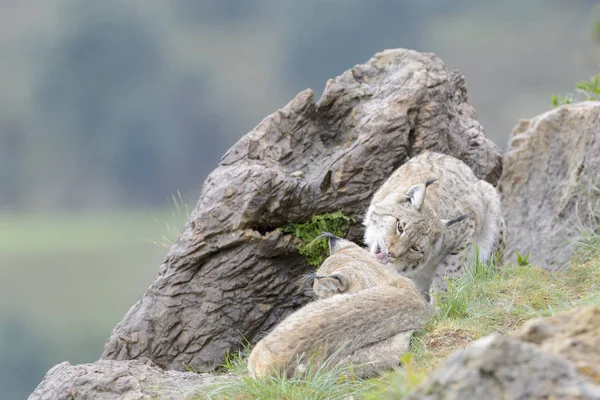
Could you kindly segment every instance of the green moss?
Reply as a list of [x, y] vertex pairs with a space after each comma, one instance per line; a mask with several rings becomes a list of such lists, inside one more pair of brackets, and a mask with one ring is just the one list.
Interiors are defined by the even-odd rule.
[[328, 250], [327, 240], [323, 238], [316, 239], [324, 232], [328, 232], [341, 237], [346, 236], [351, 226], [356, 223], [355, 219], [347, 216], [341, 211], [318, 215], [313, 216], [310, 221], [303, 223], [293, 224], [280, 228], [282, 232], [291, 234], [302, 242], [297, 247], [301, 255], [305, 255], [310, 265], [318, 266], [323, 262]]

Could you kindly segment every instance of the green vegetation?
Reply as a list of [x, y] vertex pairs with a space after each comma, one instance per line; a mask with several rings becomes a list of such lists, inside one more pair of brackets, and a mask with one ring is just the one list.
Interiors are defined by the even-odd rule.
[[576, 83], [576, 94], [568, 94], [564, 96], [560, 96], [552, 95], [552, 104], [556, 107], [565, 104], [570, 104], [576, 102], [593, 100], [594, 101], [600, 101], [600, 93], [599, 76], [597, 75], [586, 81], [581, 81]]
[[[161, 210], [131, 212], [72, 214], [20, 214], [0, 215], [0, 361], [0, 398], [26, 398], [52, 366], [66, 360], [74, 364], [96, 361], [111, 331], [131, 306], [139, 300], [154, 278], [167, 250], [152, 244], [165, 233], [165, 226], [182, 226], [182, 217], [174, 216], [174, 210]], [[155, 215], [155, 221], [148, 215]]]
[[500, 268], [493, 262], [485, 263], [478, 261], [468, 266], [464, 276], [451, 282], [447, 294], [437, 298], [437, 312], [427, 323], [424, 329], [413, 336], [411, 351], [400, 360], [403, 367], [379, 377], [367, 380], [347, 379], [352, 374], [340, 368], [311, 370], [294, 378], [280, 376], [255, 380], [246, 375], [244, 351], [240, 353], [226, 363], [229, 373], [243, 376], [238, 380], [218, 384], [206, 397], [217, 399], [318, 399], [335, 398], [374, 399], [398, 398], [411, 391], [427, 377], [430, 372], [452, 352], [465, 346], [477, 339], [494, 332], [508, 333], [518, 328], [528, 319], [553, 315], [558, 312], [585, 305], [600, 305], [600, 237], [593, 235], [585, 239], [577, 256], [567, 270], [555, 274], [530, 264], [527, 256], [521, 256], [519, 262], [505, 265]]
[[525, 255], [519, 254], [521, 253], [516, 252], [517, 262], [517, 264], [521, 266], [525, 266], [530, 265], [529, 256], [530, 256], [530, 252], [528, 251]]
[[[379, 383], [375, 380], [361, 380], [354, 378], [350, 368], [338, 366], [329, 366], [327, 360], [317, 368], [308, 361], [305, 369], [291, 378], [282, 373], [269, 377], [255, 379], [247, 375], [241, 376], [239, 380], [232, 380], [209, 387], [205, 396], [198, 398], [219, 399], [241, 399], [245, 400], [262, 399], [341, 399], [362, 398], [377, 389]], [[247, 351], [228, 358], [224, 366], [228, 368], [229, 373], [238, 374], [247, 372], [246, 361], [243, 355]]]
[[321, 264], [328, 250], [327, 239], [318, 237], [324, 232], [328, 232], [341, 237], [346, 236], [350, 228], [356, 221], [352, 218], [347, 216], [341, 211], [313, 216], [309, 222], [297, 224], [291, 224], [280, 229], [282, 232], [291, 234], [302, 242], [297, 247], [301, 255], [305, 255], [310, 265], [317, 266]]

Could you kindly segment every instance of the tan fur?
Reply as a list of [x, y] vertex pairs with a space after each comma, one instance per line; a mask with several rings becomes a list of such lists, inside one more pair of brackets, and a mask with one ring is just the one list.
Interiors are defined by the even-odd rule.
[[336, 238], [334, 243], [330, 243], [332, 254], [317, 271], [314, 286], [315, 292], [320, 299], [308, 304], [285, 319], [253, 348], [248, 361], [251, 376], [260, 377], [279, 371], [292, 375], [297, 372], [297, 367], [308, 362], [319, 364], [327, 360], [334, 365], [340, 363], [355, 365], [354, 373], [361, 377], [373, 375], [398, 366], [401, 355], [407, 351], [413, 331], [423, 328], [429, 311], [429, 307], [412, 282], [379, 262], [372, 254], [356, 245], [343, 239]]
[[322, 277], [314, 280], [313, 291], [318, 299], [330, 297], [336, 294], [345, 293], [349, 294], [356, 293], [362, 290], [380, 285], [404, 285], [408, 288], [414, 285], [411, 281], [402, 277], [393, 269], [380, 263], [374, 256], [357, 245], [347, 240], [337, 238], [330, 242], [331, 256], [327, 258], [316, 272], [316, 276]]
[[[498, 194], [492, 185], [477, 178], [468, 166], [456, 158], [432, 152], [425, 152], [411, 159], [396, 170], [375, 194], [364, 219], [365, 231], [364, 241], [373, 253], [385, 254], [385, 259], [399, 272], [413, 279], [421, 292], [428, 298], [430, 292], [443, 292], [446, 288], [445, 278], [460, 276], [464, 271], [463, 267], [468, 258], [473, 258], [473, 245], [478, 245], [480, 259], [487, 262], [494, 253], [505, 251], [506, 232]], [[464, 221], [455, 219], [465, 216]]]

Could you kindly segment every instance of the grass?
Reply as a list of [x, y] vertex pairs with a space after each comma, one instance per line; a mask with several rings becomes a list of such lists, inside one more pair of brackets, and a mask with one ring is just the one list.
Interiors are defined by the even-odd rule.
[[190, 211], [188, 205], [183, 198], [180, 192], [178, 190], [177, 195], [172, 195], [170, 201], [171, 201], [172, 209], [171, 215], [163, 223], [158, 217], [154, 216], [155, 223], [160, 224], [164, 223], [165, 227], [165, 231], [159, 240], [154, 242], [159, 247], [169, 249], [175, 242], [177, 240], [183, 229], [183, 225], [187, 220], [190, 214]]
[[582, 242], [581, 250], [568, 269], [558, 273], [551, 273], [530, 263], [527, 255], [518, 257], [520, 261], [498, 268], [494, 261], [486, 263], [477, 261], [468, 266], [464, 276], [450, 283], [448, 294], [437, 298], [437, 312], [426, 324], [425, 328], [414, 335], [410, 352], [402, 360], [403, 367], [377, 378], [365, 380], [339, 380], [344, 371], [322, 369], [290, 379], [283, 376], [255, 380], [246, 375], [244, 353], [240, 353], [227, 366], [230, 373], [242, 376], [239, 380], [222, 384], [213, 392], [207, 393], [206, 398], [233, 399], [373, 399], [400, 398], [415, 388], [450, 354], [477, 339], [494, 332], [508, 333], [518, 328], [528, 319], [547, 316], [579, 306], [600, 305], [600, 237], [592, 236]]
[[273, 376], [255, 379], [244, 373], [247, 371], [245, 356], [247, 350], [229, 358], [224, 365], [228, 373], [241, 375], [239, 379], [227, 381], [208, 387], [203, 396], [195, 399], [214, 399], [218, 400], [233, 399], [245, 400], [264, 399], [295, 399], [312, 400], [325, 399], [340, 400], [361, 398], [376, 390], [379, 383], [374, 380], [361, 380], [354, 378], [350, 368], [337, 365], [328, 365], [327, 360], [316, 368], [312, 363], [307, 363], [307, 368], [290, 378], [283, 373], [279, 373]]
[[[111, 331], [131, 306], [137, 301], [152, 282], [167, 251], [153, 243], [165, 233], [165, 225], [181, 227], [183, 218], [175, 216], [172, 208], [129, 212], [73, 214], [0, 214], [0, 366], [5, 365], [16, 371], [26, 370], [33, 376], [31, 385], [38, 385], [46, 371], [55, 364], [67, 360], [73, 363], [93, 362], [98, 358]], [[22, 348], [23, 352], [13, 357], [9, 351], [14, 348]], [[35, 387], [27, 386], [23, 391], [31, 393]], [[35, 362], [39, 369], [29, 365]], [[22, 331], [27, 334], [14, 333]]]

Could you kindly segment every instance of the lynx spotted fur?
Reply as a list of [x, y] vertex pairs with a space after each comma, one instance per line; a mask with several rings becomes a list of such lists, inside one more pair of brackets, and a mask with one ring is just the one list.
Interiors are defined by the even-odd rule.
[[327, 360], [330, 365], [342, 364], [355, 365], [354, 375], [361, 377], [374, 375], [397, 366], [400, 358], [408, 349], [413, 332], [423, 327], [429, 312], [429, 307], [412, 282], [381, 263], [371, 254], [354, 243], [329, 235], [331, 254], [316, 273], [313, 288], [318, 299], [295, 312], [282, 321], [274, 330], [256, 344], [248, 358], [248, 367], [252, 376], [259, 377], [282, 371], [293, 376], [306, 362], [321, 363]]
[[371, 252], [384, 262], [388, 262], [400, 273], [413, 279], [421, 293], [428, 299], [430, 293], [442, 292], [447, 289], [446, 277], [451, 278], [461, 275], [468, 259], [474, 257], [474, 244], [479, 248], [479, 259], [486, 262], [497, 252], [501, 253], [505, 250], [506, 232], [499, 196], [494, 187], [487, 182], [478, 179], [466, 164], [453, 157], [433, 152], [425, 152], [411, 159], [397, 169], [374, 195], [364, 219], [365, 232], [364, 239]]

